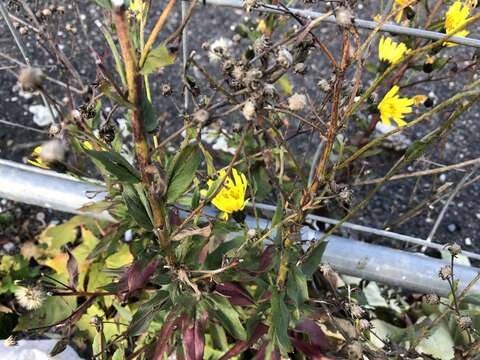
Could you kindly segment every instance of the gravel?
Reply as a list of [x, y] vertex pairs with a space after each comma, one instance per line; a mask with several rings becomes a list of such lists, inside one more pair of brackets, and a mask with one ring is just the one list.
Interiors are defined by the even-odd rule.
[[[385, 228], [426, 239], [446, 199], [423, 207], [416, 215], [403, 220], [404, 215], [429, 198], [442, 186], [452, 189], [469, 168], [437, 175], [389, 182], [375, 195], [367, 207], [359, 213], [355, 221], [369, 226]], [[48, 126], [39, 127], [33, 122], [29, 107], [42, 104], [40, 97], [26, 95], [16, 86], [15, 68], [11, 68], [12, 62], [0, 56], [0, 119], [38, 129], [35, 131], [13, 127], [0, 123], [0, 157], [22, 162], [33, 148], [48, 138]], [[107, 53], [101, 34], [93, 23], [97, 19], [102, 19], [103, 15], [97, 6], [82, 0], [79, 4], [81, 17], [87, 27], [88, 41], [76, 41], [78, 37], [68, 32], [67, 28], [75, 27], [80, 35], [82, 27], [76, 19], [75, 10], [69, 5], [63, 19], [54, 24], [64, 52], [71, 59], [81, 75], [91, 83], [95, 82], [96, 72], [90, 44], [101, 57]], [[417, 161], [401, 172], [424, 170], [480, 157], [480, 145], [477, 137], [480, 132], [480, 106], [477, 104], [459, 120], [448, 136]], [[480, 182], [475, 182], [461, 190], [452, 202], [433, 240], [442, 243], [457, 242], [469, 250], [480, 252]], [[254, 20], [256, 15], [238, 10], [200, 6], [195, 13], [189, 27], [189, 46], [204, 62], [209, 57], [202, 48], [203, 42], [217, 40], [221, 38], [232, 39], [234, 35], [233, 27], [246, 17]], [[165, 130], [170, 131], [181, 126], [178, 109], [183, 102], [180, 83], [181, 67], [179, 63], [176, 69], [157, 76], [152, 91], [161, 102], [160, 115], [163, 119]], [[292, 74], [290, 78], [294, 86], [294, 92], [306, 92], [313, 101], [318, 95], [316, 84], [320, 79], [327, 79], [332, 75], [322, 54], [311, 58], [307, 61], [308, 75]], [[405, 91], [408, 95], [427, 94], [436, 102], [449, 96], [479, 75], [472, 71], [446, 80], [421, 84]], [[374, 178], [384, 176], [402, 153], [390, 149], [382, 154], [365, 158], [362, 164], [371, 170], [363, 177]], [[47, 57], [45, 52], [35, 48], [33, 34], [27, 37], [27, 49], [35, 64], [41, 66], [49, 76], [74, 85], [74, 81], [67, 76]], [[419, 139], [439, 125], [446, 117], [447, 111], [407, 131], [406, 136], [412, 141]], [[338, 55], [339, 30], [331, 24], [318, 29], [319, 36], [332, 50], [334, 55]], [[6, 56], [20, 58], [2, 20], [0, 24], [0, 52]], [[355, 8], [359, 15], [379, 13], [376, 2], [359, 1]], [[318, 138], [301, 138], [295, 145], [297, 152], [309, 151], [312, 155]], [[472, 56], [474, 50], [461, 47], [447, 49], [446, 54], [455, 54], [456, 58], [467, 60]], [[177, 10], [166, 24], [166, 34], [174, 31], [180, 23], [180, 15]], [[160, 98], [160, 87], [166, 83], [170, 83], [175, 94], [166, 101]], [[367, 194], [373, 186], [353, 186], [352, 190], [357, 201]], [[65, 89], [57, 86], [53, 92], [60, 101], [66, 94]], [[233, 44], [232, 52], [239, 53], [244, 48], [245, 40]], [[479, 37], [479, 26], [471, 29], [471, 37]], [[309, 7], [322, 11], [324, 4], [320, 3]], [[44, 0], [39, 0], [40, 5], [50, 3]], [[461, 67], [465, 64], [461, 61], [455, 65]], [[407, 78], [410, 83], [418, 78]], [[43, 220], [49, 222], [49, 213]], [[370, 241], [380, 240], [371, 236]], [[159, 14], [158, 6], [153, 10]], [[393, 242], [393, 246], [404, 246]], [[454, 68], [452, 63], [447, 69]]]

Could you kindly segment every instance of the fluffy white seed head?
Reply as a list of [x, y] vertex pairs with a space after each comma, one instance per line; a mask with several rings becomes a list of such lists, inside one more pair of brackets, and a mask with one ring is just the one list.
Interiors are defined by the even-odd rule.
[[291, 96], [288, 100], [288, 106], [290, 110], [295, 111], [300, 111], [306, 107], [307, 101], [306, 96], [302, 94], [295, 93], [295, 94]]
[[40, 308], [43, 304], [45, 300], [45, 294], [42, 289], [32, 286], [28, 286], [26, 287], [19, 287], [15, 292], [15, 296], [20, 305], [27, 310], [32, 311]]

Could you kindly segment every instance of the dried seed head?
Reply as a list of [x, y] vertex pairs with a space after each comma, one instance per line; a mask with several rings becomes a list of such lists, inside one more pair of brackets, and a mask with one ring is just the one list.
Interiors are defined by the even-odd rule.
[[262, 76], [262, 72], [259, 70], [254, 68], [246, 72], [244, 81], [246, 85], [252, 89], [253, 90], [258, 90], [261, 86], [261, 82], [260, 80]]
[[317, 86], [321, 91], [325, 92], [329, 92], [331, 90], [331, 86], [329, 81], [325, 79], [321, 79], [317, 82]]
[[274, 85], [272, 84], [267, 84], [269, 83], [265, 84], [264, 83], [263, 91], [263, 95], [266, 97], [274, 99], [278, 98], [278, 93]]
[[446, 280], [450, 278], [452, 274], [452, 270], [450, 265], [446, 265], [442, 267], [439, 272], [439, 275], [442, 280]]
[[457, 318], [457, 323], [460, 329], [462, 330], [466, 330], [472, 327], [472, 318], [469, 316], [461, 316]]
[[340, 194], [338, 194], [341, 200], [347, 203], [349, 203], [351, 202], [353, 198], [353, 194], [352, 190], [347, 187], [343, 187], [339, 193]]
[[360, 331], [364, 331], [368, 330], [372, 328], [372, 324], [368, 320], [364, 319], [360, 319], [358, 322], [358, 327]]
[[226, 75], [230, 75], [232, 72], [235, 66], [234, 62], [231, 60], [227, 60], [223, 63], [222, 68], [222, 72]]
[[170, 84], [169, 83], [165, 83], [161, 85], [161, 92], [163, 96], [171, 96], [173, 92]]
[[247, 232], [247, 235], [249, 239], [255, 238], [256, 234], [256, 230], [254, 228], [250, 228]]
[[423, 296], [423, 301], [427, 304], [431, 305], [435, 305], [439, 304], [440, 300], [439, 296], [435, 294], [427, 294]]
[[21, 70], [18, 76], [18, 80], [23, 91], [27, 91], [32, 92], [41, 89], [45, 76], [43, 72], [40, 68], [27, 66], [21, 69]]
[[41, 150], [39, 156], [42, 161], [48, 164], [58, 162], [64, 162], [66, 155], [66, 147], [62, 141], [54, 139], [46, 142], [41, 146]]
[[348, 306], [348, 310], [349, 310], [352, 317], [355, 318], [360, 318], [364, 315], [365, 311], [357, 304], [353, 303], [350, 303]]
[[10, 347], [15, 346], [18, 344], [16, 337], [14, 335], [10, 335], [7, 339], [4, 340], [4, 344], [6, 347]]
[[198, 109], [193, 115], [193, 120], [198, 124], [203, 124], [207, 122], [209, 120], [210, 116], [209, 112], [207, 110], [203, 109]]
[[244, 66], [236, 65], [233, 69], [231, 74], [234, 79], [240, 81], [242, 81], [244, 78], [246, 74], [243, 67]]
[[295, 94], [291, 96], [288, 100], [288, 106], [290, 110], [295, 111], [300, 111], [304, 109], [307, 103], [307, 100], [305, 95], [296, 93]]
[[349, 360], [359, 360], [363, 359], [363, 351], [361, 343], [357, 341], [355, 341], [351, 343], [346, 347], [346, 352]]
[[243, 7], [246, 12], [250, 12], [252, 8], [256, 7], [257, 3], [257, 0], [244, 0], [243, 5]]
[[24, 26], [20, 28], [19, 31], [20, 35], [24, 35], [28, 34], [29, 30], [28, 27]]
[[267, 36], [263, 35], [261, 36], [255, 40], [253, 45], [254, 51], [257, 54], [263, 53], [265, 51], [271, 46], [271, 42], [269, 38]]
[[452, 254], [451, 255], [455, 257], [455, 256], [459, 255], [462, 251], [461, 247], [458, 243], [454, 243], [448, 247], [448, 251]]
[[345, 27], [349, 27], [353, 24], [354, 18], [354, 16], [350, 8], [344, 7], [340, 7], [335, 11], [335, 15], [336, 23], [340, 26]]
[[307, 66], [303, 63], [297, 63], [296, 65], [295, 63], [294, 69], [293, 69], [295, 73], [300, 74], [305, 74], [307, 70]]
[[279, 65], [284, 68], [289, 68], [293, 63], [293, 57], [289, 50], [285, 48], [283, 48], [279, 50], [278, 55], [276, 60]]
[[114, 141], [115, 137], [115, 127], [110, 124], [107, 123], [99, 129], [99, 135], [102, 140], [108, 144], [110, 144]]
[[56, 10], [61, 14], [64, 14], [65, 12], [65, 7], [63, 6], [58, 6]]
[[244, 106], [243, 105], [242, 113], [245, 118], [250, 121], [254, 119], [256, 112], [256, 107], [255, 102], [251, 100], [247, 100]]
[[320, 272], [325, 276], [332, 273], [333, 271], [333, 270], [330, 265], [330, 264], [325, 263], [321, 263], [319, 267]]
[[15, 292], [15, 296], [19, 304], [25, 309], [30, 311], [38, 309], [42, 306], [45, 300], [45, 294], [41, 288], [32, 286], [28, 286], [26, 287], [19, 287]]
[[41, 11], [42, 16], [46, 17], [50, 17], [52, 15], [52, 11], [48, 8], [46, 8]]
[[51, 125], [49, 129], [49, 135], [53, 137], [59, 134], [60, 133], [62, 128], [61, 127], [59, 124], [53, 123]]
[[212, 63], [216, 63], [217, 62], [228, 55], [232, 44], [231, 40], [226, 39], [222, 37], [221, 38], [213, 42], [210, 46], [210, 50], [208, 55], [209, 59]]

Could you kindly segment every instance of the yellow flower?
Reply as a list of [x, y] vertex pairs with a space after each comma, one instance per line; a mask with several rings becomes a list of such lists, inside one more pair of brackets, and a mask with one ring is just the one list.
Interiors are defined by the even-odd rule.
[[411, 0], [395, 0], [394, 9], [394, 11], [398, 11], [397, 15], [396, 15], [395, 19], [397, 23], [400, 23], [402, 19], [404, 10], [406, 7], [410, 6], [413, 1]]
[[395, 64], [401, 61], [405, 55], [410, 51], [407, 47], [403, 42], [398, 43], [394, 42], [391, 38], [387, 38], [382, 36], [379, 43], [379, 59], [382, 61], [387, 62], [391, 64]]
[[143, 14], [145, 10], [146, 4], [143, 0], [131, 0], [129, 7], [130, 12], [132, 16], [136, 17], [137, 21], [141, 21]]
[[[456, 1], [451, 5], [446, 13], [445, 20], [445, 26], [446, 34], [450, 35], [451, 33], [455, 36], [464, 37], [469, 34], [469, 31], [465, 29], [461, 31], [455, 32], [456, 29], [464, 24], [467, 20], [470, 13], [470, 7], [467, 5], [463, 5], [461, 1]], [[447, 41], [446, 45], [450, 47], [450, 46], [454, 46], [458, 45]]]
[[[219, 178], [224, 180], [222, 188], [212, 200], [212, 204], [218, 209], [223, 212], [222, 217], [224, 220], [228, 220], [229, 215], [237, 211], [242, 211], [248, 201], [245, 197], [248, 184], [245, 175], [234, 168], [232, 168], [231, 173], [232, 177], [226, 177], [226, 169], [222, 169], [218, 173]], [[214, 185], [214, 180], [208, 180], [209, 191]], [[201, 193], [204, 197], [207, 194], [208, 190], [202, 190]]]
[[399, 87], [395, 85], [388, 92], [381, 101], [378, 106], [381, 116], [381, 121], [387, 125], [391, 125], [391, 120], [395, 121], [399, 126], [403, 126], [407, 124], [403, 119], [404, 115], [412, 112], [412, 107], [415, 103], [415, 99], [406, 98], [402, 98], [398, 96]]
[[42, 151], [41, 146], [37, 146], [33, 151], [29, 159], [27, 159], [27, 162], [32, 165], [45, 169], [50, 169], [50, 167], [42, 160], [40, 156], [41, 152]]

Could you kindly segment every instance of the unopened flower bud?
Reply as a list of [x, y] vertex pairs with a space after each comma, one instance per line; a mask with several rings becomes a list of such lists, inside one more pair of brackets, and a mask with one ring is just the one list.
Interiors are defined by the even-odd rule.
[[256, 230], [252, 228], [250, 228], [247, 233], [248, 238], [251, 239], [255, 237], [256, 235]]
[[45, 78], [43, 71], [40, 68], [28, 66], [21, 69], [18, 78], [22, 90], [31, 92], [40, 89]]
[[288, 106], [290, 110], [295, 111], [300, 111], [304, 109], [307, 103], [307, 100], [305, 95], [296, 93], [295, 94], [291, 96], [288, 100]]
[[251, 100], [247, 100], [244, 106], [243, 105], [242, 113], [245, 118], [250, 121], [254, 119], [256, 112], [256, 107], [255, 103]]

